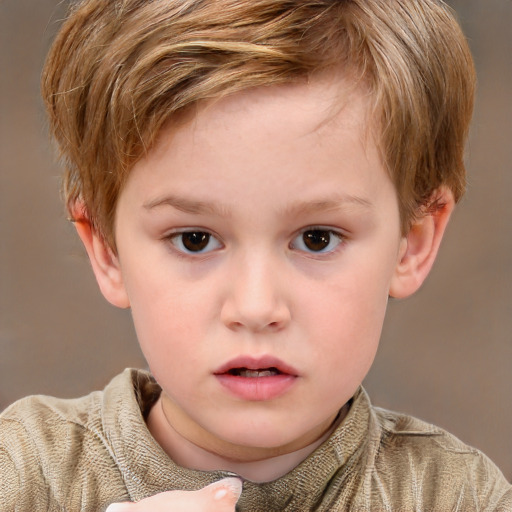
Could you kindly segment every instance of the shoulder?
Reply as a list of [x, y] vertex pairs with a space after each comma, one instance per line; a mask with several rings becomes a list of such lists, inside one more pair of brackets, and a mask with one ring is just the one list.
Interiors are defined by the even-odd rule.
[[76, 503], [85, 498], [88, 489], [97, 493], [97, 482], [103, 479], [121, 480], [108, 437], [102, 428], [106, 393], [119, 397], [121, 393], [112, 392], [112, 388], [127, 387], [130, 380], [122, 373], [103, 391], [97, 391], [79, 399], [61, 399], [45, 396], [31, 396], [18, 401], [5, 410], [0, 416], [0, 469], [3, 485], [0, 494], [0, 510], [9, 510], [12, 501], [21, 510], [26, 510], [19, 503], [32, 501], [33, 510], [53, 510], [57, 503]]
[[58, 446], [60, 452], [64, 451], [79, 440], [101, 430], [101, 412], [102, 392], [95, 392], [87, 396], [77, 399], [62, 399], [46, 396], [29, 396], [16, 402], [5, 410], [0, 416], [0, 447], [8, 448], [14, 461], [20, 455], [24, 458], [31, 455], [41, 454], [50, 449], [53, 454]]
[[[22, 399], [10, 406], [0, 417], [0, 469], [3, 481], [7, 482], [0, 493], [0, 510], [9, 510], [19, 506], [22, 501], [30, 499], [35, 509], [52, 510], [52, 496], [59, 495], [59, 490], [64, 487], [62, 475], [68, 474], [72, 478], [76, 475], [76, 470], [83, 462], [80, 447], [91, 440], [91, 428], [97, 416], [100, 395], [96, 393], [78, 400], [61, 400], [50, 397], [33, 396]], [[37, 495], [31, 496], [31, 489], [39, 489]]]
[[94, 424], [100, 413], [102, 392], [97, 391], [79, 399], [62, 399], [41, 395], [29, 396], [17, 401], [6, 409], [0, 416], [0, 430], [4, 435], [6, 431], [14, 429], [37, 429], [43, 426], [47, 429], [51, 426], [61, 426], [65, 424], [73, 425], [80, 428], [87, 428]]
[[402, 492], [411, 496], [419, 492], [427, 510], [439, 510], [457, 505], [460, 510], [512, 510], [512, 488], [501, 472], [488, 457], [478, 450], [467, 445], [457, 438], [444, 430], [413, 417], [373, 407], [373, 417], [377, 424], [380, 439], [375, 461], [373, 476], [378, 492], [395, 494]]
[[60, 399], [44, 396], [32, 396], [24, 398], [16, 402], [4, 411], [0, 416], [0, 447], [9, 453], [14, 464], [19, 465], [35, 458], [51, 459], [58, 452], [60, 456], [75, 444], [95, 431], [100, 423], [101, 392], [96, 392], [88, 396], [73, 400]]

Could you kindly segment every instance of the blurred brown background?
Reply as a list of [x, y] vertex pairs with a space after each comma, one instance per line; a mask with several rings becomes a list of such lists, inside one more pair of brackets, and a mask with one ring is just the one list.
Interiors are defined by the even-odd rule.
[[[467, 196], [457, 210], [434, 271], [423, 289], [412, 299], [391, 304], [380, 350], [366, 384], [375, 404], [404, 411], [437, 424], [490, 455], [512, 480], [512, 119], [512, 0], [452, 0], [472, 47], [479, 72], [479, 93], [468, 156], [470, 183]], [[47, 139], [44, 116], [38, 90], [39, 75], [46, 52], [68, 2], [57, 0], [0, 0], [0, 409], [23, 395], [41, 393], [71, 398], [99, 388], [124, 367], [145, 365], [136, 343], [129, 313], [109, 306], [100, 295], [83, 252], [63, 212], [59, 196], [59, 169]]]

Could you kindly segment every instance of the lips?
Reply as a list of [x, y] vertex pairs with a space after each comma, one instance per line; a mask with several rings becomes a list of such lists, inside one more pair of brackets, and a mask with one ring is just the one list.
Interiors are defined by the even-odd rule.
[[257, 371], [261, 372], [270, 371], [274, 373], [286, 374], [294, 376], [298, 376], [298, 371], [277, 358], [268, 355], [260, 357], [241, 356], [229, 361], [214, 372], [215, 375], [228, 374], [228, 373], [235, 374], [242, 370]]
[[226, 372], [232, 376], [236, 376], [248, 378], [256, 378], [267, 377], [277, 375], [279, 375], [281, 372], [276, 368], [261, 369], [255, 370], [244, 368], [234, 368]]
[[257, 358], [242, 356], [229, 361], [213, 373], [221, 385], [233, 395], [243, 400], [254, 401], [263, 401], [275, 399], [290, 390], [298, 378], [298, 371], [273, 356], [265, 356]]

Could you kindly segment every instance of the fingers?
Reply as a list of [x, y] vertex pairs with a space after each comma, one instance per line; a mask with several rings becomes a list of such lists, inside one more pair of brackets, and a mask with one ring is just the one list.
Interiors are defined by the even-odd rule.
[[170, 491], [158, 494], [136, 503], [119, 503], [110, 505], [105, 512], [234, 512], [236, 504], [242, 492], [242, 483], [240, 479], [236, 478], [225, 478], [207, 486], [197, 491]]
[[199, 491], [197, 492], [205, 494], [206, 498], [217, 502], [221, 501], [227, 505], [231, 506], [233, 510], [242, 492], [242, 481], [237, 478], [225, 478], [207, 486]]

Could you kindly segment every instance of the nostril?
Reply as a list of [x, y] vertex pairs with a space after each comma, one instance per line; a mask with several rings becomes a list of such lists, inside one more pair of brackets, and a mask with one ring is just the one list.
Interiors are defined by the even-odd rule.
[[221, 321], [231, 330], [240, 330], [247, 329], [254, 332], [263, 332], [261, 331], [275, 332], [279, 331], [288, 324], [290, 317], [290, 312], [286, 304], [279, 304], [254, 297], [249, 300], [245, 296], [238, 300], [234, 297], [224, 302], [221, 313]]

